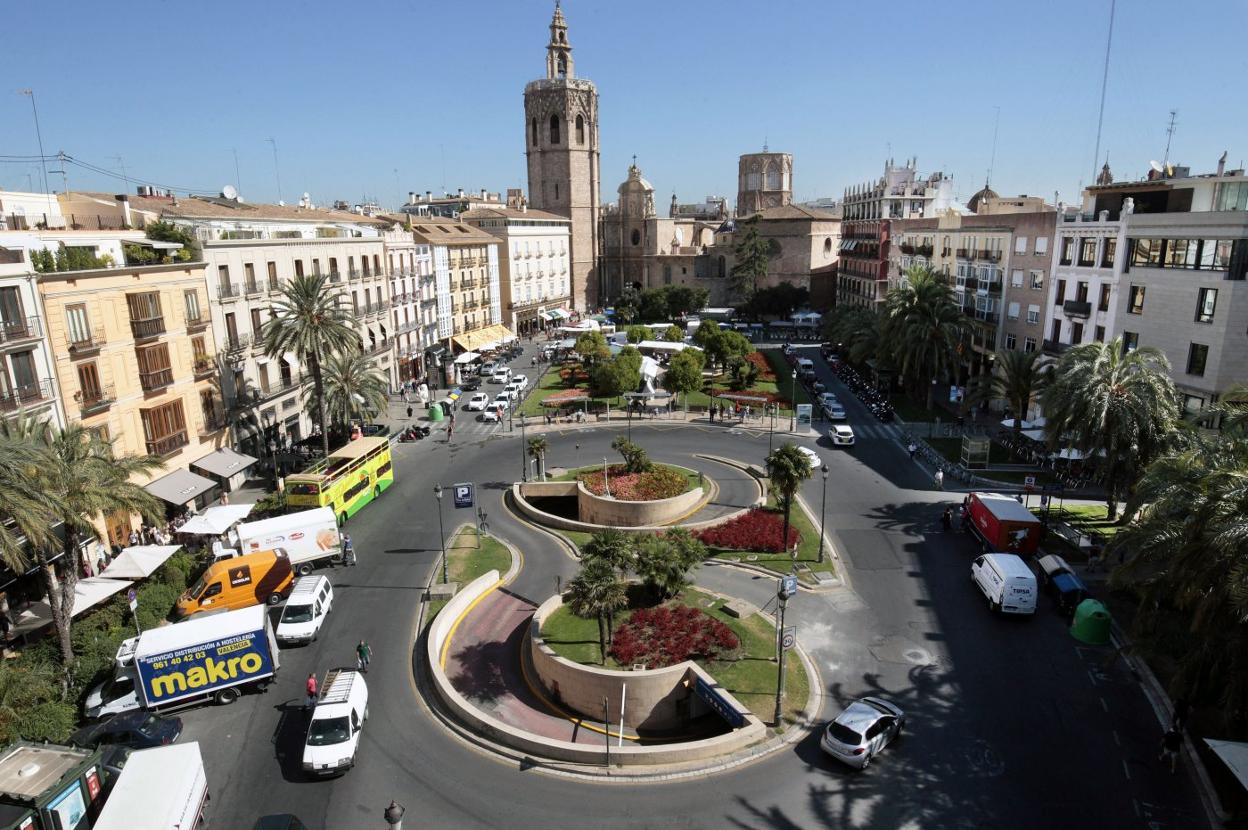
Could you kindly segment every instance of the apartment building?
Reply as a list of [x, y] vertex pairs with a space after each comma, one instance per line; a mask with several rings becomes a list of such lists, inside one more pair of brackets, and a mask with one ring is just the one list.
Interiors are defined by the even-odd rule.
[[58, 426], [65, 424], [59, 386], [56, 382], [55, 367], [46, 340], [46, 323], [40, 303], [36, 278], [24, 248], [7, 246], [14, 243], [4, 238], [9, 235], [0, 231], [0, 418], [12, 417], [20, 413], [34, 419], [47, 420]]
[[401, 383], [422, 378], [424, 374], [424, 350], [426, 345], [436, 342], [436, 297], [433, 287], [432, 256], [430, 246], [416, 242], [406, 224], [394, 224], [385, 229], [382, 234], [390, 283], [391, 324], [397, 380]]
[[[1090, 339], [1122, 337], [1125, 350], [1147, 345], [1160, 349], [1170, 361], [1172, 374], [1188, 412], [1197, 412], [1216, 402], [1231, 384], [1248, 382], [1248, 212], [1248, 179], [1243, 170], [1226, 170], [1224, 154], [1215, 173], [1195, 176], [1185, 167], [1155, 170], [1142, 181], [1115, 182], [1106, 174], [1101, 183], [1085, 191], [1082, 209], [1065, 211], [1059, 223], [1048, 347], [1054, 355]], [[1088, 233], [1099, 228], [1115, 229], [1112, 238]], [[1098, 272], [1088, 264], [1095, 262], [1107, 278], [1092, 283]], [[1086, 311], [1095, 328], [1078, 325]]]
[[881, 303], [886, 295], [890, 270], [891, 243], [893, 238], [892, 223], [905, 219], [933, 218], [954, 205], [951, 180], [938, 171], [923, 179], [917, 174], [917, 159], [911, 159], [901, 166], [895, 166], [891, 158], [885, 165], [884, 175], [877, 180], [849, 188], [844, 192], [843, 201], [836, 300], [837, 304], [870, 305]]
[[479, 208], [461, 214], [461, 220], [496, 237], [499, 241], [500, 305], [503, 310], [503, 322], [513, 332], [522, 336], [544, 329], [547, 325], [570, 317], [571, 291], [569, 257], [571, 219], [543, 211], [524, 208], [516, 209], [499, 207]]

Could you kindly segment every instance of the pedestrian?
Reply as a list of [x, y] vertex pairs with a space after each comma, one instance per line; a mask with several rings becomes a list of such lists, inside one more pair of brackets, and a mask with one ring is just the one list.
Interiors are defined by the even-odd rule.
[[[446, 443], [452, 443], [454, 424], [453, 420], [449, 420], [447, 427], [447, 436]], [[501, 407], [500, 412], [499, 418], [501, 423]]]
[[367, 673], [371, 657], [371, 647], [362, 638], [356, 648], [357, 658], [357, 670]]
[[410, 420], [413, 416], [413, 407], [409, 405], [406, 410], [407, 414], [407, 418]]
[[1173, 707], [1172, 729], [1181, 730], [1185, 725], [1190, 709], [1190, 705], [1188, 701], [1185, 697], [1181, 696], [1175, 699]]
[[710, 423], [714, 423], [714, 406], [712, 405], [708, 407], [708, 419]]
[[913, 441], [908, 444], [908, 451], [910, 459], [913, 460], [917, 452], [917, 446]]
[[316, 704], [318, 696], [318, 686], [315, 671], [309, 674], [306, 683], [306, 699], [305, 708], [313, 708]]
[[1172, 726], [1163, 736], [1161, 742], [1161, 749], [1158, 760], [1161, 761], [1169, 761], [1170, 770], [1172, 774], [1176, 771], [1176, 767], [1178, 758], [1178, 754], [1182, 744], [1182, 736], [1179, 730]]
[[943, 489], [943, 485], [944, 475], [943, 470], [938, 469], [935, 473], [934, 478], [935, 484], [938, 489]]
[[942, 514], [942, 527], [945, 532], [950, 532], [952, 525], [952, 508], [947, 507]]

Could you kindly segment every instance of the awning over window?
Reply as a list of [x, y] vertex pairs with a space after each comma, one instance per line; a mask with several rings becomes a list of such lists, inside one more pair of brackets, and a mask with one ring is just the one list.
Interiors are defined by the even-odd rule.
[[505, 326], [501, 324], [494, 324], [477, 330], [471, 331], [453, 338], [454, 344], [465, 351], [482, 351], [490, 344], [498, 344], [505, 338], [514, 338], [514, 334]]
[[457, 364], [465, 364], [470, 363], [480, 358], [480, 354], [473, 352], [464, 352], [457, 357], [454, 362]]
[[175, 471], [146, 485], [145, 489], [162, 500], [174, 505], [185, 505], [217, 485], [211, 480], [184, 469]]
[[223, 478], [228, 479], [246, 470], [256, 463], [256, 458], [240, 453], [228, 448], [221, 448], [192, 463], [192, 466], [204, 472]]

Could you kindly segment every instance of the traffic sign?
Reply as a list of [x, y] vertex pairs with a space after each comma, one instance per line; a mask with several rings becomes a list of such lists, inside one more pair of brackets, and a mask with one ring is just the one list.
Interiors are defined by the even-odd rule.
[[711, 686], [700, 677], [696, 677], [694, 689], [696, 695], [718, 714], [734, 729], [744, 725], [745, 721], [743, 714], [728, 702], [718, 690]]
[[474, 505], [474, 485], [471, 483], [461, 483], [453, 485], [454, 497], [454, 508], [472, 508]]
[[791, 650], [796, 644], [796, 626], [789, 626], [784, 628], [781, 637], [781, 645], [784, 650]]
[[797, 593], [797, 576], [791, 574], [780, 577], [778, 595], [783, 598], [787, 599], [793, 596]]
[[1060, 492], [1064, 491], [1065, 487], [1062, 483], [1052, 483], [1043, 485], [1042, 490], [1045, 492]]
[[1028, 475], [1024, 477], [1024, 485], [1027, 487], [1034, 487], [1036, 484], [1036, 476], [1032, 475]]

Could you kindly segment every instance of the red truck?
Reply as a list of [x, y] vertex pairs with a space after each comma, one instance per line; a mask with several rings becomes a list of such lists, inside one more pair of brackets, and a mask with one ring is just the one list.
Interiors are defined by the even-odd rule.
[[1042, 526], [1040, 521], [1015, 498], [1001, 494], [987, 493], [970, 493], [968, 504], [968, 524], [972, 533], [979, 538], [985, 551], [1006, 552], [1022, 555], [1034, 554], [1038, 548]]

